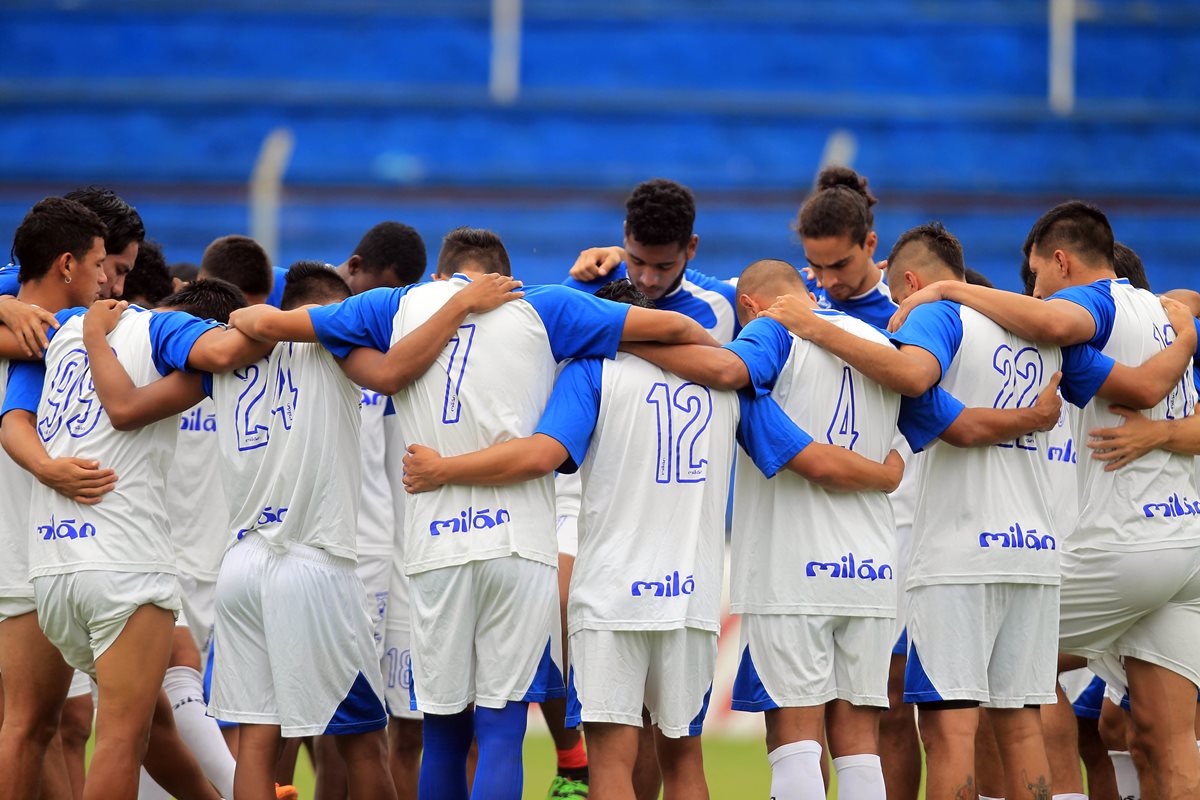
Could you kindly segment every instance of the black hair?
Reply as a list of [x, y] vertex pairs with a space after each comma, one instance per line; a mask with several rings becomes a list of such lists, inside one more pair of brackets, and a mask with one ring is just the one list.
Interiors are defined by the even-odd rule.
[[323, 304], [345, 300], [352, 294], [346, 282], [331, 266], [319, 261], [303, 260], [293, 264], [286, 273], [285, 286], [280, 305], [281, 309], [288, 310], [310, 304]]
[[73, 190], [65, 195], [66, 199], [73, 200], [91, 209], [106, 226], [105, 244], [107, 253], [115, 255], [123, 252], [131, 242], [141, 243], [145, 238], [145, 231], [142, 219], [135, 208], [131, 206], [110, 189], [99, 186], [92, 185]]
[[496, 273], [506, 276], [511, 276], [511, 266], [508, 254], [499, 236], [490, 230], [473, 228], [464, 226], [453, 229], [445, 235], [437, 261], [437, 274], [449, 277], [470, 264], [486, 273]]
[[643, 308], [654, 309], [656, 304], [648, 298], [627, 278], [622, 278], [610, 282], [604, 285], [594, 293], [596, 297]]
[[106, 227], [96, 213], [80, 203], [60, 197], [48, 197], [37, 203], [25, 216], [15, 233], [10, 256], [19, 265], [18, 280], [22, 283], [43, 278], [56, 260], [66, 252], [81, 260], [93, 247], [95, 238], [105, 239]]
[[141, 245], [133, 268], [126, 276], [123, 293], [125, 299], [143, 298], [148, 308], [155, 306], [165, 297], [171, 294], [174, 288], [161, 247], [158, 243], [146, 239]]
[[185, 283], [195, 281], [198, 275], [199, 268], [196, 264], [189, 262], [179, 262], [170, 265], [169, 270], [170, 277], [178, 279]]
[[822, 170], [817, 179], [816, 189], [800, 208], [794, 228], [803, 239], [818, 239], [845, 236], [854, 244], [863, 245], [869, 232], [874, 229], [874, 218], [872, 208], [878, 201], [869, 190], [867, 179], [848, 167], [833, 166]]
[[205, 249], [198, 274], [204, 278], [217, 278], [236, 285], [245, 295], [269, 295], [272, 289], [273, 273], [268, 254], [253, 238], [239, 235], [231, 235], [216, 239]]
[[905, 231], [895, 242], [888, 257], [889, 267], [897, 267], [897, 257], [906, 246], [914, 242], [919, 242], [943, 265], [952, 271], [955, 276], [961, 279], [965, 277], [966, 271], [961, 244], [956, 237], [947, 230], [941, 222], [933, 221]]
[[695, 219], [695, 205], [693, 195], [687, 187], [668, 179], [651, 179], [636, 186], [626, 201], [625, 229], [627, 234], [641, 244], [652, 246], [676, 244], [686, 248], [691, 242]]
[[419, 233], [410, 226], [395, 221], [385, 221], [373, 226], [363, 237], [352, 253], [360, 258], [363, 269], [375, 275], [390, 269], [395, 272], [402, 286], [421, 281], [427, 266], [427, 255], [425, 245]]
[[966, 268], [964, 276], [965, 280], [968, 284], [978, 285], [988, 288], [994, 288], [993, 282], [982, 273], [972, 268]]
[[1151, 287], [1143, 264], [1137, 253], [1120, 241], [1114, 243], [1114, 250], [1113, 267], [1117, 277], [1127, 279], [1133, 287], [1150, 291]]
[[1055, 250], [1070, 251], [1086, 262], [1097, 262], [1102, 266], [1111, 267], [1113, 262], [1114, 235], [1107, 217], [1096, 207], [1081, 201], [1070, 201], [1054, 207], [1045, 213], [1036, 221], [1029, 234], [1030, 246], [1043, 256], [1048, 256]]
[[208, 278], [198, 280], [182, 288], [178, 291], [162, 299], [158, 307], [182, 311], [203, 319], [210, 319], [223, 323], [228, 323], [231, 312], [247, 305], [245, 295], [236, 285], [220, 279]]

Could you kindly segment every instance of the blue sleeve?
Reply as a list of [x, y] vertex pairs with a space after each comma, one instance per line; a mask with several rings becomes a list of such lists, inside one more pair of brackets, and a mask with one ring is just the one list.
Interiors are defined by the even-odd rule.
[[1194, 322], [1197, 335], [1197, 348], [1195, 352], [1193, 360], [1195, 364], [1200, 365], [1200, 318], [1194, 318]]
[[739, 392], [740, 416], [737, 431], [737, 441], [762, 473], [769, 479], [778, 473], [788, 462], [813, 441], [810, 435], [795, 424], [771, 397], [750, 398]]
[[578, 291], [582, 291], [593, 294], [601, 288], [611, 282], [628, 277], [625, 264], [622, 262], [607, 275], [599, 277], [590, 281], [582, 282], [570, 277], [564, 280], [562, 285]]
[[1115, 321], [1116, 309], [1108, 281], [1098, 281], [1085, 285], [1068, 287], [1050, 296], [1047, 300], [1067, 300], [1080, 306], [1089, 312], [1095, 322], [1095, 334], [1087, 343], [1092, 345], [1097, 349], [1103, 349], [1109, 339]]
[[568, 461], [558, 468], [559, 472], [569, 474], [576, 472], [584, 459], [599, 415], [603, 362], [594, 358], [573, 360], [562, 369], [535, 432], [552, 437], [566, 448], [569, 456]]
[[383, 416], [392, 416], [396, 414], [396, 409], [392, 397], [388, 396], [386, 399], [385, 408], [383, 412]]
[[929, 352], [937, 358], [943, 376], [949, 367], [961, 344], [963, 333], [959, 304], [947, 301], [921, 305], [914, 308], [902, 326], [891, 338], [895, 344], [917, 346]]
[[281, 307], [282, 296], [286, 286], [286, 281], [287, 269], [283, 267], [275, 266], [272, 267], [273, 279], [272, 288], [270, 293], [265, 301], [266, 304], [277, 308]]
[[393, 328], [393, 322], [403, 297], [410, 287], [373, 289], [349, 298], [342, 302], [308, 310], [318, 341], [337, 357], [344, 358], [356, 347], [367, 347], [386, 352], [390, 347]]
[[171, 311], [145, 312], [152, 314], [149, 326], [152, 357], [155, 366], [159, 373], [164, 376], [175, 370], [186, 371], [188, 356], [197, 339], [208, 331], [222, 327], [219, 323], [211, 320], [202, 320], [185, 312]]
[[561, 286], [534, 286], [526, 289], [524, 298], [534, 309], [540, 318], [547, 333], [554, 358], [559, 362], [568, 358], [600, 357], [614, 358], [619, 345], [630, 306], [596, 298], [584, 293]]
[[201, 372], [202, 388], [206, 395], [211, 398], [213, 397], [213, 374], [206, 372]]
[[24, 410], [36, 415], [43, 388], [45, 376], [45, 365], [43, 361], [20, 361], [10, 363], [7, 376], [7, 387], [3, 405], [0, 409], [0, 417], [12, 410]]
[[782, 367], [789, 357], [793, 343], [792, 337], [785, 327], [773, 319], [760, 318], [752, 321], [745, 327], [734, 341], [724, 346], [744, 362], [750, 375], [751, 385], [755, 396], [761, 397], [770, 393], [774, 386]]
[[19, 273], [19, 267], [10, 263], [9, 265], [0, 268], [0, 295], [15, 295], [19, 292], [20, 284], [18, 279]]
[[1082, 408], [1095, 396], [1111, 372], [1115, 361], [1087, 343], [1062, 348], [1063, 357], [1060, 390], [1064, 399], [1076, 406]]
[[898, 425], [899, 430], [905, 437], [914, 452], [919, 452], [935, 440], [955, 421], [965, 408], [963, 404], [943, 389], [936, 386], [918, 397], [901, 397]]

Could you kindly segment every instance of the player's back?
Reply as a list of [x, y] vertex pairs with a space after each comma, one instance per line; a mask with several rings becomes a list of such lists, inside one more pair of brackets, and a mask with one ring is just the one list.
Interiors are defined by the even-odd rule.
[[214, 468], [220, 459], [217, 438], [217, 411], [211, 398], [204, 398], [201, 402], [181, 415], [175, 452], [166, 477], [166, 497], [171, 532], [181, 573], [206, 580], [215, 580], [222, 555], [227, 544], [229, 509], [220, 470]]
[[[1164, 450], [1153, 450], [1118, 471], [1104, 472], [1104, 463], [1090, 458], [1079, 458], [1080, 500], [1080, 522], [1071, 546], [1098, 546], [1106, 549], [1133, 550], [1177, 546], [1200, 539], [1200, 498], [1196, 498], [1192, 458]], [[1138, 365], [1166, 347], [1175, 337], [1158, 298], [1121, 280], [1100, 281], [1087, 289], [1109, 292], [1115, 311], [1107, 341], [1096, 343], [1101, 352], [1124, 364]], [[1152, 420], [1176, 419], [1195, 414], [1196, 390], [1189, 371], [1165, 399], [1142, 413]], [[1119, 426], [1123, 419], [1109, 411], [1109, 403], [1097, 397], [1075, 417], [1075, 441], [1085, 441], [1089, 430]]]
[[[0, 597], [32, 597], [32, 590], [28, 578], [28, 551], [31, 540], [28, 527], [29, 511], [29, 501], [33, 488], [33, 476], [22, 468], [6, 454], [0, 454], [0, 507], [6, 510], [0, 520], [0, 546], [4, 549], [5, 557], [0, 560]], [[4, 401], [10, 364], [7, 359], [0, 359], [0, 405]]]
[[[735, 484], [731, 591], [734, 612], [890, 615], [895, 613], [894, 521], [888, 496], [881, 492], [830, 492], [785, 469], [768, 481], [742, 454]], [[791, 336], [791, 350], [770, 393], [789, 417], [818, 441], [843, 447], [881, 463], [893, 447], [900, 397], [810, 342]], [[887, 344], [887, 337], [867, 323], [836, 311], [819, 311], [834, 324], [868, 341]]]
[[620, 353], [614, 361], [585, 360], [570, 366], [589, 370], [599, 391], [599, 407], [591, 442], [580, 470], [583, 485], [578, 558], [569, 601], [569, 620], [572, 632], [579, 627], [658, 629], [686, 626], [718, 631], [724, 554], [724, 519], [739, 411], [738, 396], [686, 381], [634, 356]]

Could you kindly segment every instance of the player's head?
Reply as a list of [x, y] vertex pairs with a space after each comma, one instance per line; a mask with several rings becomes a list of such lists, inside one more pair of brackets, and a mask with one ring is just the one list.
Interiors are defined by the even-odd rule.
[[981, 286], [987, 288], [994, 288], [993, 282], [982, 273], [972, 268], [965, 268], [964, 280], [969, 284]]
[[762, 311], [771, 306], [780, 295], [797, 295], [810, 306], [817, 307], [801, 275], [793, 265], [783, 260], [771, 259], [762, 259], [752, 263], [744, 269], [738, 279], [736, 290], [737, 298], [737, 311], [740, 323], [745, 326]]
[[1085, 284], [1113, 274], [1114, 235], [1107, 217], [1096, 207], [1080, 201], [1071, 201], [1059, 205], [1044, 213], [1034, 224], [1027, 239], [1029, 264], [1035, 283], [1035, 296], [1047, 297], [1068, 286]]
[[495, 273], [510, 277], [512, 273], [509, 256], [499, 236], [490, 230], [462, 226], [454, 229], [445, 235], [437, 261], [435, 280], [444, 280], [457, 273], [476, 275]]
[[1151, 287], [1143, 264], [1139, 256], [1128, 246], [1118, 241], [1114, 243], [1113, 267], [1117, 277], [1127, 279], [1131, 285], [1137, 288], [1151, 291]]
[[419, 281], [425, 273], [427, 258], [425, 245], [419, 233], [411, 227], [398, 222], [386, 221], [373, 226], [364, 236], [345, 265], [348, 285], [354, 295], [374, 288], [405, 286]]
[[693, 231], [695, 219], [695, 207], [693, 195], [684, 185], [665, 179], [652, 179], [639, 184], [627, 198], [624, 228], [624, 244], [627, 274], [635, 286], [648, 298], [656, 301], [675, 290], [681, 282], [688, 264], [695, 254], [698, 237]]
[[245, 294], [235, 284], [219, 279], [210, 278], [197, 280], [163, 299], [158, 308], [162, 310], [181, 311], [203, 319], [210, 319], [223, 323], [227, 323], [232, 312], [247, 305]]
[[867, 292], [878, 281], [878, 270], [874, 262], [874, 255], [877, 244], [872, 207], [878, 202], [868, 188], [868, 180], [848, 167], [828, 167], [819, 174], [815, 191], [800, 208], [795, 225], [808, 263], [826, 293], [835, 300], [843, 301]]
[[203, 255], [198, 274], [198, 279], [217, 278], [231, 283], [239, 288], [251, 304], [262, 304], [272, 291], [273, 275], [269, 258], [265, 250], [253, 238], [237, 235], [219, 237], [207, 247]]
[[49, 197], [36, 204], [26, 215], [15, 233], [11, 253], [13, 260], [19, 264], [18, 279], [20, 283], [47, 281], [62, 291], [64, 303], [71, 306], [87, 306], [100, 296], [107, 281], [104, 265], [106, 254], [104, 243], [106, 229], [98, 215], [82, 204], [60, 197]]
[[286, 282], [280, 305], [282, 310], [289, 310], [308, 305], [326, 305], [339, 302], [351, 296], [351, 290], [347, 283], [333, 268], [319, 261], [306, 260], [294, 263], [286, 273]]
[[934, 221], [913, 228], [903, 233], [894, 244], [888, 258], [888, 284], [893, 300], [898, 303], [927, 284], [942, 280], [965, 280], [965, 266], [961, 244], [940, 222]]
[[105, 239], [106, 256], [104, 265], [107, 281], [102, 288], [102, 297], [122, 297], [125, 277], [134, 267], [140, 245], [145, 237], [145, 230], [141, 217], [135, 209], [108, 188], [97, 186], [87, 186], [68, 192], [65, 197], [80, 203], [93, 211], [105, 225], [107, 231]]
[[596, 297], [649, 309], [655, 309], [655, 303], [649, 299], [627, 278], [623, 278], [607, 283], [594, 293]]
[[160, 301], [175, 290], [161, 247], [158, 243], [146, 239], [140, 246], [134, 268], [126, 275], [123, 293], [123, 299], [146, 308], [152, 308], [158, 305]]

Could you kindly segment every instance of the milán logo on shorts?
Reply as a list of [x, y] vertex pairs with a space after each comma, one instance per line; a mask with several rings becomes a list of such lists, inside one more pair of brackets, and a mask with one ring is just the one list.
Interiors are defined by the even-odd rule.
[[1200, 501], [1191, 501], [1185, 496], [1181, 499], [1177, 492], [1162, 502], [1145, 504], [1142, 511], [1148, 519], [1157, 516], [1166, 518], [1196, 515], [1200, 514]]
[[487, 507], [477, 511], [470, 507], [464, 510], [459, 512], [458, 516], [445, 520], [435, 520], [430, 523], [429, 530], [431, 536], [437, 536], [444, 532], [456, 533], [474, 530], [489, 529], [506, 523], [511, 520], [510, 512], [505, 509], [499, 509], [493, 514]]
[[44, 541], [55, 539], [74, 539], [94, 537], [97, 533], [97, 528], [90, 522], [80, 522], [74, 519], [64, 519], [56, 522], [52, 515], [49, 524], [38, 526], [37, 531], [42, 537]]
[[1056, 550], [1056, 542], [1053, 536], [1049, 534], [1039, 536], [1036, 529], [1023, 530], [1018, 523], [1014, 523], [1005, 532], [982, 532], [979, 536], [979, 547], [984, 548], [1008, 548], [1037, 550]]
[[679, 572], [676, 570], [671, 574], [664, 576], [664, 581], [634, 581], [631, 585], [631, 595], [636, 597], [643, 596], [668, 597], [675, 597], [693, 594], [695, 587], [694, 577], [689, 574], [681, 581]]
[[894, 571], [891, 565], [881, 563], [876, 567], [873, 558], [865, 559], [857, 563], [853, 553], [848, 553], [840, 558], [840, 562], [829, 562], [809, 561], [806, 567], [806, 575], [814, 578], [819, 570], [831, 578], [854, 579], [873, 581], [883, 579], [894, 580]]

